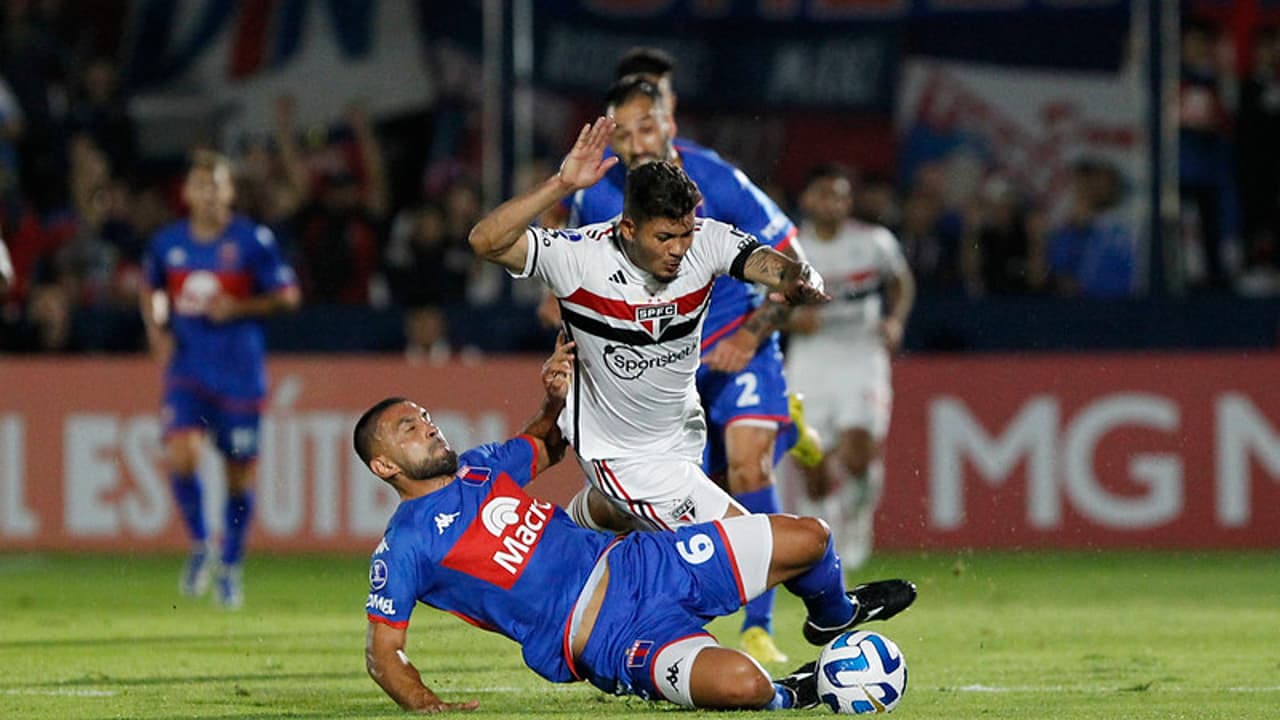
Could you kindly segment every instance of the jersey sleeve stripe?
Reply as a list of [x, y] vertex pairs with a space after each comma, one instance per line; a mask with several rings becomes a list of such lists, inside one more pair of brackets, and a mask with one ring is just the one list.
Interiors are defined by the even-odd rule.
[[531, 453], [531, 459], [529, 471], [529, 478], [531, 482], [537, 476], [538, 464], [538, 446], [533, 437], [527, 434], [521, 434], [515, 437], [521, 439], [529, 444]]
[[787, 234], [778, 242], [772, 247], [781, 252], [791, 245], [798, 233], [798, 229], [793, 225]]
[[396, 629], [406, 629], [410, 621], [394, 621], [368, 612], [367, 617], [370, 622], [380, 623]]
[[734, 330], [745, 321], [748, 314], [744, 314], [727, 323], [709, 336], [704, 337], [701, 343], [701, 351], [704, 352], [726, 335]]

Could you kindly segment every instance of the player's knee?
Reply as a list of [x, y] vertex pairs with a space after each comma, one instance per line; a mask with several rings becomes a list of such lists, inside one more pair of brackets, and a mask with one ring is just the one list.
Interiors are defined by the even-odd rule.
[[738, 708], [743, 709], [762, 708], [774, 698], [774, 688], [771, 680], [759, 665], [741, 653], [736, 653], [732, 659], [722, 662], [714, 669], [715, 676], [714, 689], [704, 697], [693, 697], [695, 706], [705, 708]]
[[800, 518], [807, 539], [806, 546], [809, 550], [809, 563], [816, 563], [824, 556], [831, 539], [831, 528], [822, 518], [810, 517]]
[[747, 493], [762, 489], [772, 484], [773, 480], [770, 470], [765, 463], [758, 459], [752, 459], [746, 461], [730, 462], [728, 470], [728, 485], [731, 492], [735, 494]]

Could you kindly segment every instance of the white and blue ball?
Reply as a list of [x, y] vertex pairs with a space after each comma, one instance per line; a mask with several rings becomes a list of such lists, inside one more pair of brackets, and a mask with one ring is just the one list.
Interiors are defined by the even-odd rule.
[[901, 699], [907, 684], [907, 671], [904, 656], [894, 642], [879, 633], [866, 631], [850, 631], [842, 634], [826, 645], [819, 656], [817, 668], [817, 685], [819, 700], [834, 712], [841, 714], [858, 714], [891, 712]]

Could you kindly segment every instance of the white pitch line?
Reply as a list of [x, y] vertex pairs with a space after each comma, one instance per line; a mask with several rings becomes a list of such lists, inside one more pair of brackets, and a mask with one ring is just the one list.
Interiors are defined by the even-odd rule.
[[20, 695], [25, 696], [58, 696], [81, 697], [113, 697], [117, 695], [116, 691], [92, 689], [78, 689], [74, 688], [52, 689], [28, 688], [13, 688], [4, 690], [4, 694], [14, 696]]
[[[1045, 692], [1080, 693], [1085, 694], [1103, 692], [1115, 692], [1126, 691], [1128, 688], [1112, 688], [1092, 689], [1080, 687], [1054, 686], [1012, 686], [1004, 687], [973, 684], [964, 686], [941, 688], [946, 691], [959, 692], [986, 693], [1028, 693]], [[1280, 692], [1280, 686], [1264, 686], [1260, 687], [1235, 687], [1221, 688], [1221, 691], [1244, 693], [1259, 693]], [[1151, 690], [1159, 692], [1185, 692], [1208, 691], [1210, 688], [1189, 688], [1181, 686], [1153, 684]]]

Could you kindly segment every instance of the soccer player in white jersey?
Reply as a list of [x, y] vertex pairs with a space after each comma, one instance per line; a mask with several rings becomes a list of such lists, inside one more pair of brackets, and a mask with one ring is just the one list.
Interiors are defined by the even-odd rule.
[[811, 172], [800, 200], [806, 218], [798, 232], [809, 260], [826, 280], [833, 300], [821, 308], [798, 308], [791, 317], [786, 372], [792, 387], [805, 394], [807, 419], [823, 438], [826, 458], [814, 467], [803, 468], [809, 499], [823, 503], [822, 515], [830, 522], [844, 561], [853, 569], [863, 564], [871, 552], [874, 511], [883, 487], [882, 445], [888, 430], [891, 409], [890, 356], [901, 347], [903, 329], [914, 303], [915, 283], [895, 237], [887, 228], [850, 219], [853, 190], [849, 174], [837, 165], [821, 165]]
[[616, 528], [626, 520], [632, 528], [663, 529], [745, 513], [741, 506], [703, 473], [700, 465], [707, 425], [695, 388], [701, 328], [714, 279], [723, 273], [768, 286], [775, 301], [801, 305], [825, 302], [821, 278], [799, 263], [726, 224], [694, 215], [702, 195], [677, 164], [661, 161], [645, 164], [628, 172], [621, 218], [572, 230], [550, 230], [528, 226], [536, 217], [572, 193], [595, 184], [618, 160], [602, 155], [615, 123], [604, 117], [584, 128], [556, 174], [536, 188], [501, 205], [475, 225], [469, 240], [479, 255], [500, 264], [518, 277], [539, 277], [559, 299], [564, 323], [579, 348], [572, 392], [559, 424], [574, 446], [590, 486], [571, 503], [570, 513], [583, 526]]

